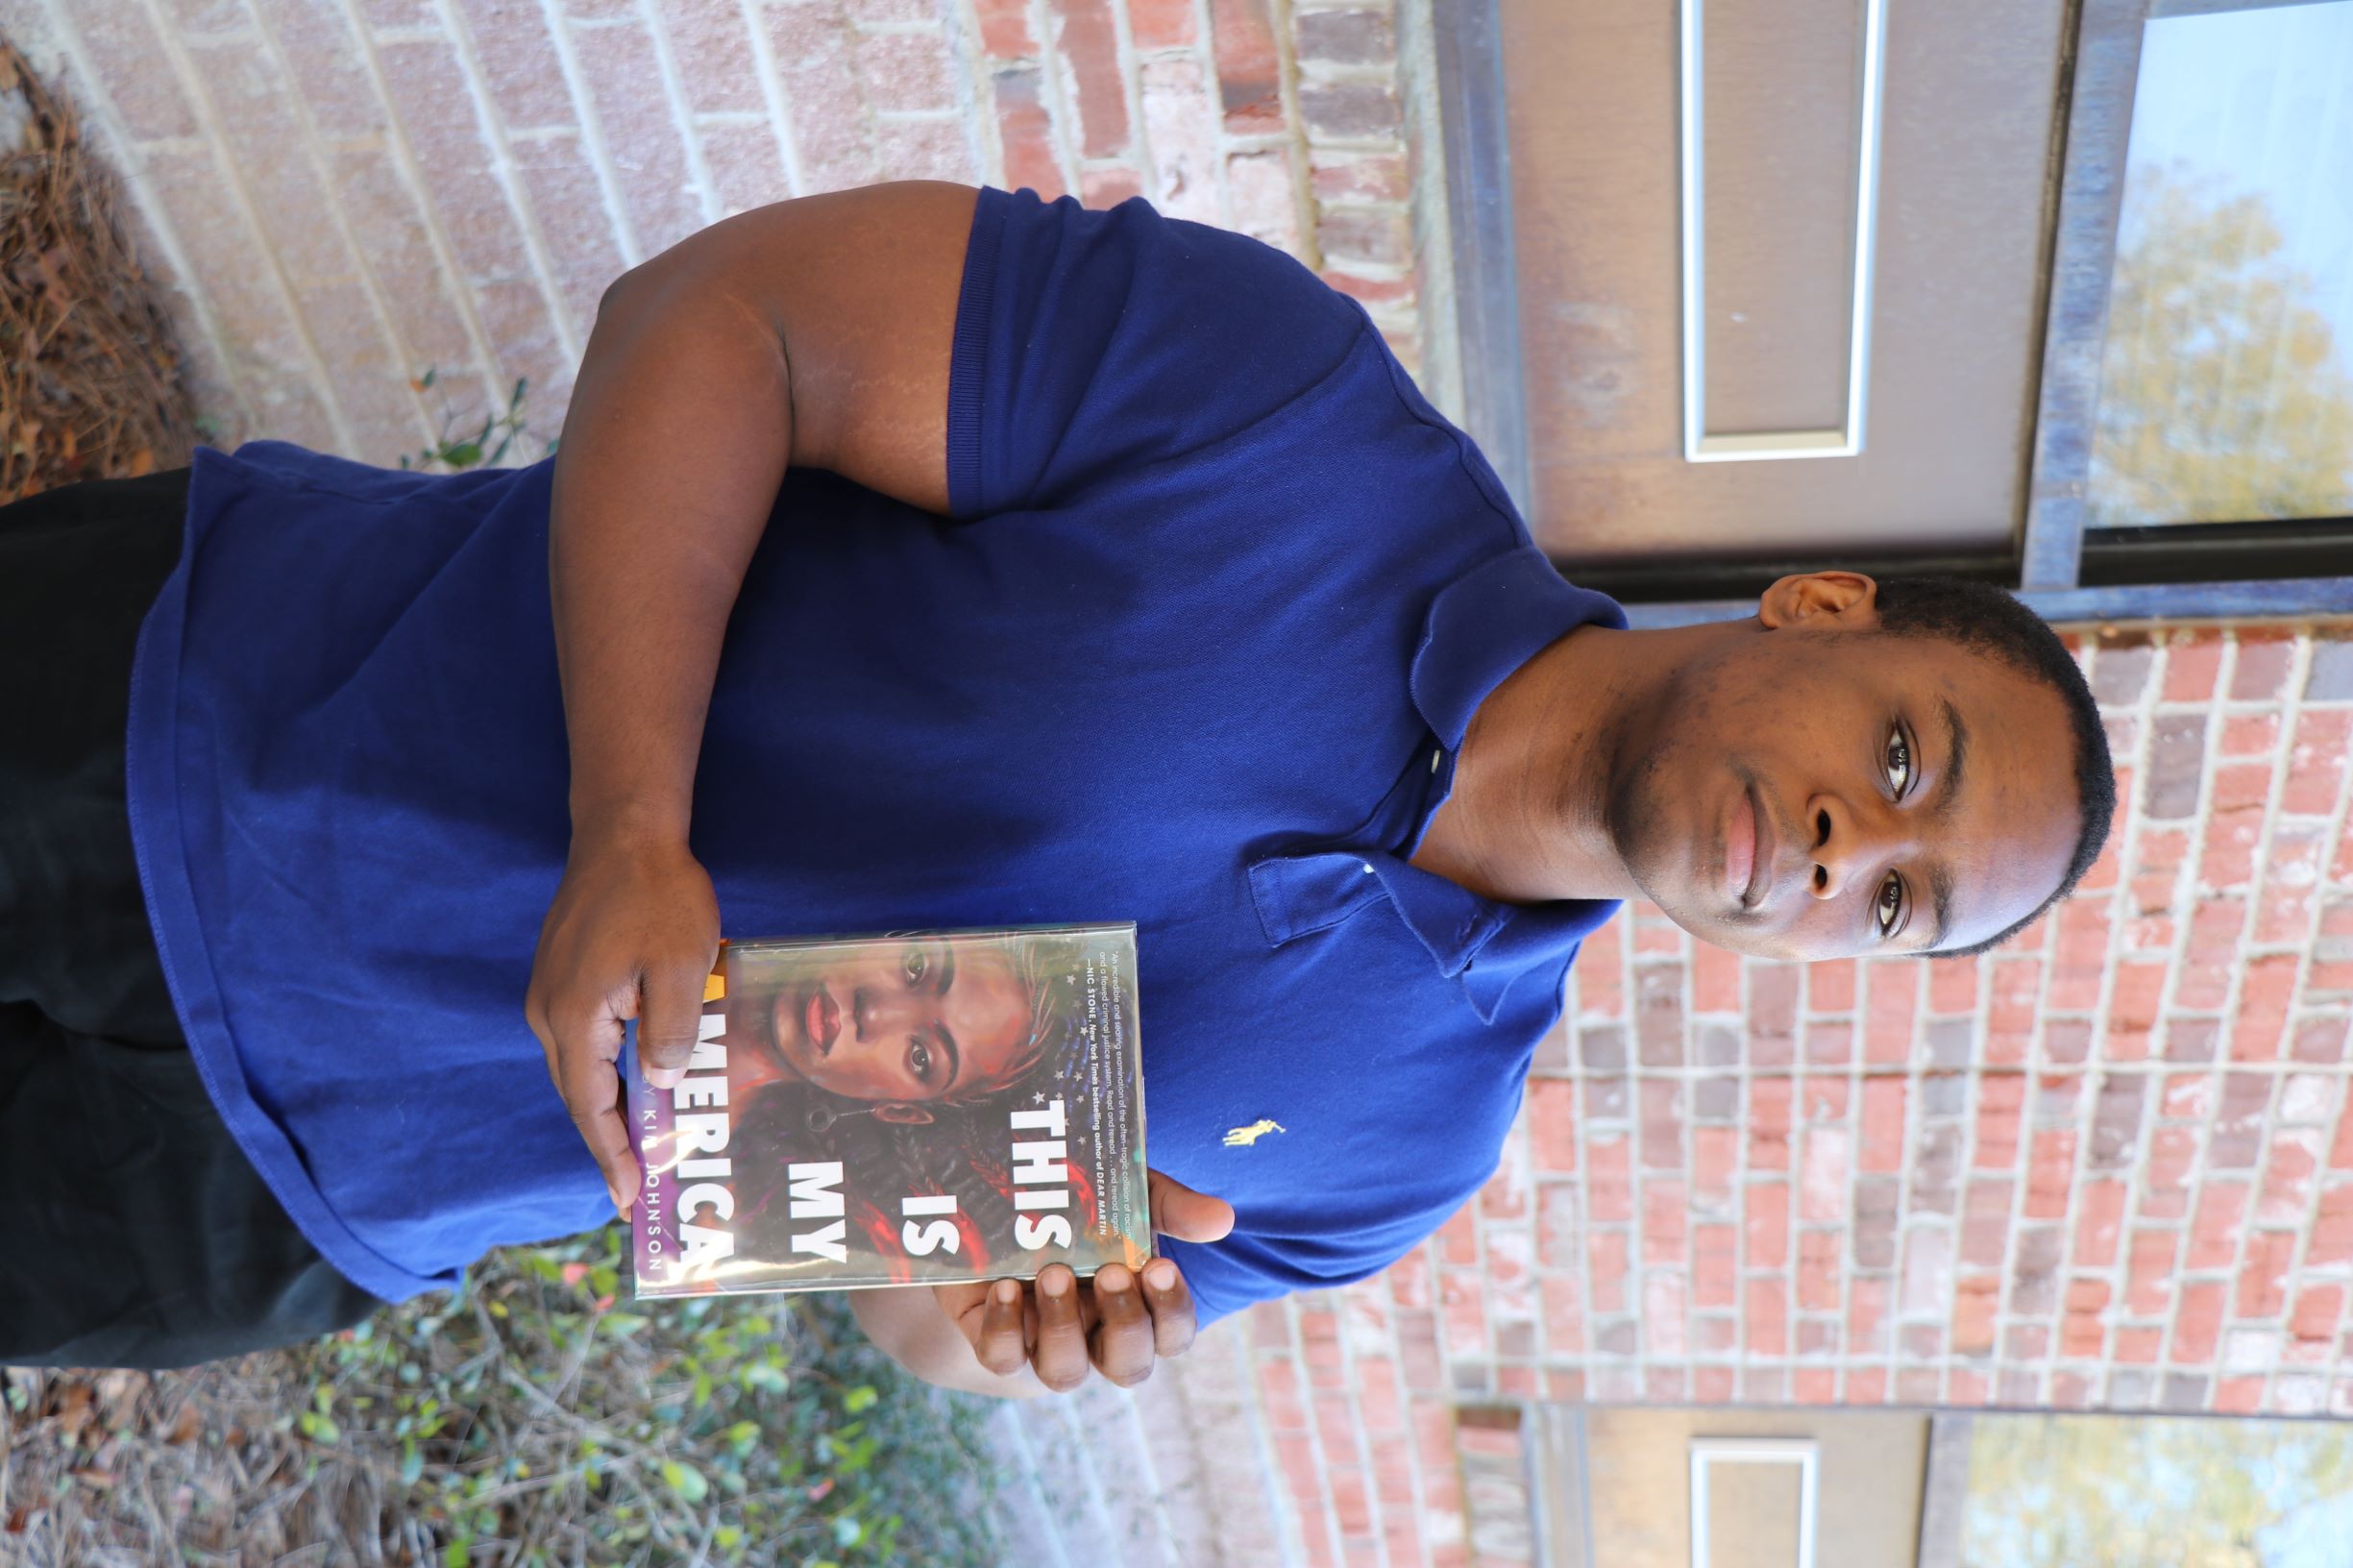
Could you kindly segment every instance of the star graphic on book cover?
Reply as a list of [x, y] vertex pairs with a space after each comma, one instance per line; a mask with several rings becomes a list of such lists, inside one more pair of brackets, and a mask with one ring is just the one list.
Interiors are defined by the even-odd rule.
[[1033, 1093], [1033, 1103], [1042, 1105], [1046, 1098], [1046, 1093], [1042, 1090]]

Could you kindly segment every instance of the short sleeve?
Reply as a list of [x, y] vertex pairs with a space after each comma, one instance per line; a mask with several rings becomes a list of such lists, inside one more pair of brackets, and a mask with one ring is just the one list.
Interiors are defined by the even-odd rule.
[[1240, 1229], [1216, 1243], [1201, 1244], [1156, 1237], [1156, 1248], [1178, 1264], [1194, 1298], [1197, 1324], [1204, 1327], [1257, 1303], [1302, 1291], [1331, 1289], [1371, 1277], [1396, 1262], [1441, 1224], [1445, 1214], [1409, 1216], [1356, 1231], [1306, 1239], [1264, 1237]]
[[1140, 197], [1104, 211], [1085, 209], [1071, 197], [1045, 204], [1033, 193], [983, 190], [976, 208], [961, 286], [950, 378], [947, 465], [951, 510], [960, 519], [1055, 503], [1104, 474], [1179, 458], [1247, 429], [1310, 390], [1338, 365], [1369, 327], [1361, 309], [1286, 254], [1246, 236], [1163, 216]]

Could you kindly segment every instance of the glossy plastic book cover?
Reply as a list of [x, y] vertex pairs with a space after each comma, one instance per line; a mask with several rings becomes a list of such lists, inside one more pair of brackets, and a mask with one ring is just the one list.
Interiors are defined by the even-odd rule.
[[699, 1040], [684, 1078], [670, 1090], [654, 1090], [630, 1064], [627, 1100], [644, 1173], [632, 1219], [638, 1297], [1030, 1278], [1054, 1262], [1086, 1276], [1107, 1262], [1138, 1266], [1150, 1255], [1134, 926], [1125, 924], [726, 943], [707, 986]]

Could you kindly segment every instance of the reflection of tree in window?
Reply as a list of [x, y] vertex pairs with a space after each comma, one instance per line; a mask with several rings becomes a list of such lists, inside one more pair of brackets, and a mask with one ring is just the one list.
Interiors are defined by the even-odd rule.
[[1992, 1416], [1974, 1422], [1961, 1558], [1964, 1568], [2341, 1568], [2353, 1511], [2353, 1433], [2341, 1425], [2309, 1422], [2181, 1418]]
[[2266, 198], [2226, 194], [2177, 168], [2137, 170], [2127, 195], [2113, 284], [2088, 499], [2093, 526], [2310, 517], [2353, 512], [2353, 379], [2311, 276], [2282, 258], [2283, 235]]

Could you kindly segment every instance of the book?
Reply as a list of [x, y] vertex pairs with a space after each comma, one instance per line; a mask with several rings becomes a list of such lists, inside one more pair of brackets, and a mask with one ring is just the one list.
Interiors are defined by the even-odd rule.
[[1084, 1277], [1113, 1261], [1137, 1268], [1150, 1256], [1135, 926], [1116, 924], [725, 943], [706, 986], [698, 1041], [683, 1080], [665, 1091], [627, 1064], [628, 1111], [644, 1175], [631, 1216], [638, 1298], [1024, 1279], [1058, 1262]]

